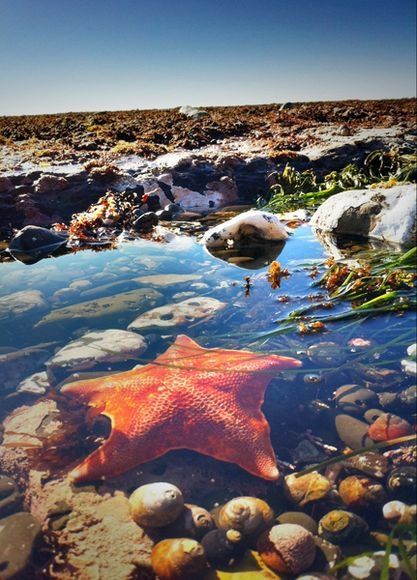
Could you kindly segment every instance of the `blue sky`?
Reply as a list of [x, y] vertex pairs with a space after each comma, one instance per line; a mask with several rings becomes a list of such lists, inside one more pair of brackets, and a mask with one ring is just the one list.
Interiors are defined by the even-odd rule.
[[415, 0], [0, 0], [0, 115], [74, 111], [172, 107], [187, 104], [204, 106], [293, 101], [408, 97], [415, 95], [416, 27]]

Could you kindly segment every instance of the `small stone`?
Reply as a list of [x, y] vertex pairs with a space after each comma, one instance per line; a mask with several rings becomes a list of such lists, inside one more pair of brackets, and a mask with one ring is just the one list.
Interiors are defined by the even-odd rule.
[[293, 511], [288, 511], [290, 512], [285, 512], [277, 517], [277, 521], [281, 524], [296, 524], [302, 526], [314, 535], [317, 535], [318, 528], [318, 524], [312, 517], [307, 514], [303, 512]]
[[335, 419], [335, 424], [337, 432], [341, 440], [349, 447], [353, 449], [358, 449], [362, 447], [372, 445], [372, 441], [368, 435], [368, 431], [369, 425], [366, 423], [348, 415], [344, 414], [338, 414]]
[[148, 231], [158, 224], [159, 220], [158, 216], [153, 212], [146, 212], [135, 219], [132, 225], [136, 231]]
[[349, 414], [362, 415], [370, 406], [374, 406], [378, 401], [378, 397], [372, 390], [364, 388], [355, 384], [350, 385], [346, 385], [339, 387], [335, 393], [335, 398], [336, 406], [344, 412]]
[[[0, 518], [6, 517], [18, 509], [21, 503], [21, 496], [14, 480], [4, 475], [0, 475]], [[1, 571], [1, 565], [0, 568]]]
[[331, 484], [328, 479], [317, 472], [313, 472], [296, 478], [296, 475], [292, 474], [285, 477], [285, 491], [289, 498], [301, 507], [313, 501], [320, 500], [327, 496], [331, 488]]

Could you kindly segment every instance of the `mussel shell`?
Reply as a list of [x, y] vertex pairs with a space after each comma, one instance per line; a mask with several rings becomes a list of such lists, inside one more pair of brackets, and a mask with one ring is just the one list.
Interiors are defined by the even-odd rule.
[[416, 493], [416, 468], [411, 466], [401, 466], [403, 467], [398, 467], [392, 470], [387, 479], [387, 485], [389, 490], [395, 497], [395, 499], [399, 499], [405, 501], [415, 501]]
[[332, 510], [322, 517], [319, 523], [319, 536], [331, 543], [338, 545], [356, 542], [359, 538], [367, 533], [368, 527], [365, 521], [359, 516], [345, 510]]
[[207, 561], [203, 546], [195, 540], [184, 538], [162, 540], [153, 547], [151, 554], [151, 564], [154, 572], [160, 580], [201, 580], [207, 569]]
[[247, 496], [241, 496], [231, 500], [218, 509], [214, 514], [214, 519], [218, 528], [226, 531], [232, 529], [239, 531], [248, 541], [256, 537], [273, 523], [274, 517], [273, 509], [264, 501], [258, 498]]

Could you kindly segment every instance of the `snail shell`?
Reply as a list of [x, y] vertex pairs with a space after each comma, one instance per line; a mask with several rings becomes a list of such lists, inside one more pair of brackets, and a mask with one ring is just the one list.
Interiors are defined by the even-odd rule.
[[345, 505], [350, 508], [362, 508], [377, 504], [382, 504], [386, 499], [386, 494], [383, 486], [378, 482], [366, 476], [358, 475], [360, 476], [352, 475], [342, 480], [339, 485], [339, 493], [342, 500]]
[[208, 511], [203, 508], [193, 504], [185, 504], [183, 510], [175, 521], [166, 528], [164, 532], [167, 537], [188, 537], [199, 540], [206, 534], [212, 530], [214, 526], [213, 518]]
[[201, 542], [204, 548], [208, 562], [213, 568], [226, 568], [232, 565], [243, 556], [246, 547], [243, 541], [242, 534], [236, 530], [230, 530], [226, 531], [217, 529], [211, 531], [205, 535]]
[[207, 562], [203, 546], [195, 540], [186, 538], [162, 540], [153, 547], [151, 554], [151, 564], [154, 572], [160, 580], [200, 580], [204, 577], [207, 566]]
[[296, 524], [280, 524], [274, 526], [269, 530], [264, 532], [258, 540], [257, 547], [260, 556], [267, 566], [278, 573], [293, 574], [299, 574], [307, 570], [313, 564], [316, 554], [316, 547], [313, 535], [304, 528]]
[[268, 504], [264, 501], [255, 497], [245, 496], [232, 499], [220, 508], [214, 516], [215, 522], [218, 528], [225, 531], [232, 529], [240, 532], [247, 539], [256, 537], [273, 523], [274, 517], [274, 513]]
[[181, 491], [175, 486], [169, 483], [163, 482], [157, 482], [141, 486], [132, 493], [129, 499], [132, 516], [135, 522], [141, 526], [148, 527], [160, 527], [165, 526], [173, 522], [179, 516], [183, 509], [184, 505], [184, 501]]
[[328, 541], [338, 545], [354, 542], [368, 531], [368, 527], [365, 521], [357, 515], [345, 510], [332, 510], [322, 517], [319, 523], [319, 536]]

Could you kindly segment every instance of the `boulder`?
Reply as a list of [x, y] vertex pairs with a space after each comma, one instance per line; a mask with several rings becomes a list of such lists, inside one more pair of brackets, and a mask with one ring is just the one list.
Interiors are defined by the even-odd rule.
[[412, 184], [394, 186], [389, 189], [380, 188], [346, 191], [332, 196], [322, 204], [312, 217], [311, 224], [316, 230], [338, 234], [353, 235], [400, 244], [409, 245], [416, 243], [416, 186]]
[[194, 120], [196, 120], [209, 114], [206, 111], [187, 105], [184, 106], [179, 107], [179, 113]]
[[235, 244], [240, 244], [246, 242], [261, 240], [266, 242], [277, 241], [282, 241], [288, 239], [288, 234], [284, 225], [275, 215], [267, 212], [256, 210], [250, 210], [236, 216], [231, 219], [208, 230], [203, 237], [202, 241], [206, 247], [211, 248], [223, 246], [231, 241]]

